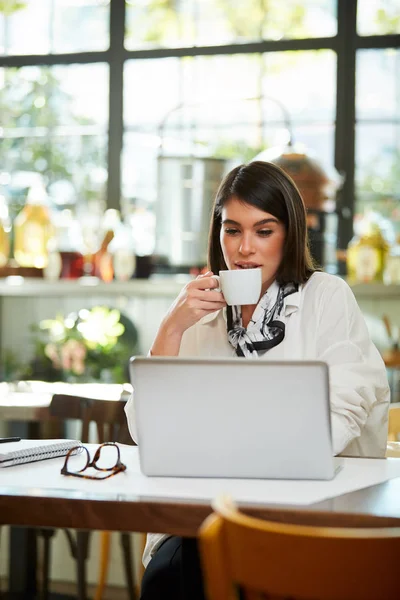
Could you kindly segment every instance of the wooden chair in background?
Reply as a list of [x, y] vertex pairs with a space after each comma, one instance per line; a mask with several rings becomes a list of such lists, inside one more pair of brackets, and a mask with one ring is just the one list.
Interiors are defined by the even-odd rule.
[[214, 513], [205, 520], [199, 531], [200, 551], [208, 600], [233, 600], [239, 588], [241, 599], [254, 600], [264, 598], [270, 600], [284, 599], [331, 600], [377, 600], [393, 598], [398, 596], [397, 558], [400, 551], [400, 528], [324, 528], [265, 521], [248, 516], [238, 511], [229, 500], [221, 498], [214, 503]]
[[[86, 444], [89, 440], [89, 430], [91, 422], [95, 424], [97, 433], [97, 442], [116, 441], [122, 443], [133, 444], [128, 429], [124, 410], [125, 402], [121, 401], [109, 401], [62, 394], [54, 394], [49, 409], [52, 416], [62, 420], [76, 419], [81, 422], [80, 440]], [[90, 532], [78, 530], [75, 534], [71, 531], [65, 529], [72, 556], [76, 559], [78, 600], [87, 600], [86, 585], [86, 568], [89, 551]], [[130, 600], [136, 599], [132, 566], [132, 555], [130, 533], [120, 533], [127, 587]], [[98, 584], [94, 600], [100, 600], [106, 581], [110, 543], [110, 532], [101, 532], [100, 549], [100, 572]], [[49, 593], [50, 569], [50, 543], [55, 530], [49, 529], [40, 529], [41, 534], [44, 539], [44, 547], [42, 577], [42, 599], [47, 600]]]
[[394, 403], [394, 402], [389, 404], [388, 435], [388, 441], [392, 442], [397, 441], [400, 434], [400, 402]]
[[388, 458], [400, 458], [400, 442], [398, 441], [388, 441], [387, 444], [386, 452], [385, 457]]
[[388, 433], [388, 439], [387, 444], [386, 457], [400, 458], [400, 443], [399, 439], [400, 431], [400, 403], [391, 403], [389, 406]]
[[393, 402], [398, 401], [400, 392], [399, 386], [400, 364], [400, 327], [392, 323], [387, 315], [383, 315], [382, 320], [386, 331], [389, 347], [381, 354], [388, 372], [388, 376], [392, 399]]

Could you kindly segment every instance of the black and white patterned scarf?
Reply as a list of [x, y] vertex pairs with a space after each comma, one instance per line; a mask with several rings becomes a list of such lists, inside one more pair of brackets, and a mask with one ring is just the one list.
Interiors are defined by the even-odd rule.
[[227, 306], [227, 326], [229, 342], [234, 348], [238, 357], [255, 358], [281, 343], [285, 336], [284, 309], [287, 296], [297, 292], [300, 287], [295, 283], [290, 283], [283, 285], [274, 282], [261, 298], [246, 329], [242, 325], [241, 306]]

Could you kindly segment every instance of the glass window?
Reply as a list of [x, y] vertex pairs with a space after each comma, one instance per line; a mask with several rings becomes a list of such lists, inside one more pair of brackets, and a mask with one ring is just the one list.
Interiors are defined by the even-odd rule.
[[[290, 39], [296, 39], [334, 36], [337, 32], [337, 4], [336, 0], [307, 0], [301, 2], [297, 0], [287, 0], [283, 2], [280, 0], [270, 0], [264, 3], [263, 30], [263, 38], [272, 40], [285, 38]], [[226, 0], [226, 5], [230, 1]]]
[[0, 69], [0, 111], [2, 115], [2, 126], [0, 130], [0, 160], [3, 182], [12, 178], [21, 179], [21, 173], [36, 172], [44, 176], [53, 201], [60, 206], [82, 204], [92, 199], [104, 202], [107, 177], [108, 79], [108, 66], [103, 64], [51, 67], [31, 67]]
[[[328, 165], [332, 165], [334, 160], [334, 126], [336, 107], [335, 97], [336, 81], [336, 54], [328, 49], [320, 51], [270, 53], [264, 54], [264, 73], [262, 90], [265, 98], [271, 97], [281, 101], [290, 116], [292, 124], [293, 141], [305, 144], [310, 151], [314, 151], [322, 162]], [[276, 108], [266, 102], [264, 110], [264, 118], [267, 123], [267, 128], [264, 136], [271, 144], [279, 142], [279, 139], [268, 137], [268, 131], [276, 122], [282, 120], [282, 116]]]
[[15, 0], [0, 3], [0, 53], [7, 55], [19, 55], [61, 53], [106, 50], [109, 46], [109, 0], [26, 0], [22, 3]]
[[357, 28], [359, 35], [367, 36], [370, 35], [380, 35], [400, 33], [400, 12], [398, 0], [358, 0], [357, 5]]
[[393, 119], [398, 117], [400, 108], [399, 91], [400, 63], [400, 50], [388, 48], [381, 50], [360, 50], [357, 54], [356, 110], [357, 120], [368, 119]]
[[15, 0], [3, 2], [4, 6], [0, 10], [0, 21], [1, 31], [0, 36], [2, 54], [9, 55], [40, 54], [45, 54], [50, 52], [49, 34], [50, 30], [50, 0], [32, 0], [24, 2], [19, 2]]
[[336, 0], [287, 0], [283, 2], [279, 0], [243, 0], [239, 1], [225, 0], [182, 0], [178, 3], [156, 0], [127, 0], [127, 11], [125, 44], [128, 49], [159, 47], [183, 47], [217, 45], [254, 41], [288, 38], [296, 39], [328, 36], [333, 36], [337, 33]]
[[398, 82], [400, 78], [400, 50], [385, 49], [383, 50], [362, 50], [358, 52], [357, 61], [356, 118], [356, 212], [359, 216], [367, 209], [374, 209], [392, 220], [400, 232], [399, 200], [400, 196], [400, 128], [398, 117], [400, 110], [400, 97], [398, 91]]
[[392, 124], [374, 124], [358, 124], [356, 133], [356, 215], [360, 216], [370, 209], [375, 210], [390, 220], [400, 234], [400, 126]]
[[336, 56], [332, 51], [285, 52], [283, 53], [208, 56], [127, 61], [125, 72], [125, 131], [123, 161], [123, 197], [153, 203], [157, 198], [157, 161], [159, 156], [187, 156], [218, 157], [226, 160], [228, 170], [232, 161], [239, 162], [250, 160], [265, 148], [286, 143], [285, 111], [290, 115], [295, 141], [302, 142], [328, 164], [333, 164]]
[[[111, 60], [124, 63], [124, 90], [114, 90], [117, 103], [120, 92], [124, 95], [124, 127], [121, 200], [154, 206], [159, 197], [160, 157], [202, 157], [212, 171], [254, 158], [263, 149], [282, 146], [288, 141], [288, 118], [294, 142], [303, 143], [325, 166], [333, 165], [336, 105], [336, 53], [332, 50], [297, 50], [314, 38], [327, 38], [322, 44], [336, 46], [338, 0], [115, 0], [116, 11], [126, 8], [125, 31], [125, 50], [117, 49]], [[0, 55], [4, 55], [0, 76], [0, 185], [14, 174], [41, 172], [55, 201], [61, 204], [104, 200], [107, 177], [110, 16], [111, 0], [0, 0]], [[400, 157], [399, 113], [400, 47], [357, 50], [355, 207], [357, 214], [371, 206], [399, 220], [398, 211], [389, 207], [399, 205]], [[400, 33], [399, 0], [354, 0], [357, 4], [357, 34], [365, 36], [382, 36]], [[57, 63], [57, 53], [71, 53], [79, 63], [86, 60], [86, 52], [99, 52], [102, 63], [11, 68], [7, 64], [28, 64], [30, 55], [50, 55], [49, 63]], [[285, 52], [256, 53], [247, 43], [290, 39]], [[212, 52], [224, 53], [196, 57], [198, 47], [209, 47]], [[345, 80], [341, 92], [351, 98], [350, 80]], [[119, 148], [119, 126], [109, 133]], [[343, 197], [347, 205], [354, 203], [345, 186]], [[373, 47], [377, 40], [369, 37], [361, 45]], [[345, 20], [348, 3], [344, 2], [341, 17]], [[348, 32], [358, 46], [356, 31]], [[136, 59], [135, 50], [147, 58]], [[115, 19], [117, 29], [123, 21]]]

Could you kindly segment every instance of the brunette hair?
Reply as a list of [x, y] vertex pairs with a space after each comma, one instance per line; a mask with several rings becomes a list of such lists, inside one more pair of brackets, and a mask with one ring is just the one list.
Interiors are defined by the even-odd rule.
[[208, 256], [209, 268], [215, 273], [227, 269], [220, 242], [221, 217], [222, 209], [231, 198], [235, 197], [244, 203], [255, 207], [274, 216], [285, 226], [286, 234], [282, 260], [277, 272], [276, 278], [279, 283], [286, 283], [290, 282], [305, 283], [317, 269], [311, 256], [309, 248], [306, 220], [306, 211], [304, 203], [298, 189], [292, 179], [279, 167], [271, 163], [259, 161], [254, 161], [239, 166], [230, 171], [223, 180], [217, 192], [214, 204], [210, 227], [208, 249]]

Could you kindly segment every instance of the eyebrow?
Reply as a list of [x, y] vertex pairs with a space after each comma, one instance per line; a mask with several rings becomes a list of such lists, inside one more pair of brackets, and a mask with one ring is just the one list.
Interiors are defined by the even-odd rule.
[[[267, 218], [254, 223], [253, 227], [255, 227], [263, 225], [270, 223], [279, 223], [278, 219], [274, 218]], [[238, 222], [232, 219], [226, 219], [222, 221], [222, 224], [233, 224], [238, 226], [242, 225]]]

